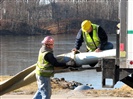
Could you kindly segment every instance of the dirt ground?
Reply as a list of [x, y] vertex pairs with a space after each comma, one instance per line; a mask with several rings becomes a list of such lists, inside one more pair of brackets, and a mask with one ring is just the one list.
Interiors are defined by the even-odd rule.
[[[92, 89], [84, 91], [79, 92], [82, 94], [77, 93], [79, 94], [78, 95], [90, 96], [99, 97], [110, 97], [108, 96], [115, 97], [133, 97], [133, 89], [126, 85], [125, 85], [120, 88], [114, 89], [116, 88], [112, 89], [104, 89], [98, 90]], [[32, 95], [36, 92], [37, 88], [37, 86], [36, 82], [31, 83], [30, 85], [20, 88], [9, 93], [6, 94], [21, 95]], [[52, 84], [52, 94], [55, 95], [61, 95], [65, 93], [68, 94], [72, 94], [70, 93], [74, 91], [73, 90], [66, 88], [68, 87], [62, 87], [65, 86], [58, 83], [51, 82]], [[0, 81], [3, 81], [10, 78], [10, 76], [0, 76]]]

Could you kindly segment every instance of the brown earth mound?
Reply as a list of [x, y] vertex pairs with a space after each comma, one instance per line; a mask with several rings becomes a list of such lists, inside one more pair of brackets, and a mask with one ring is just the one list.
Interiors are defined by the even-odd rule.
[[[113, 89], [104, 89], [98, 90], [92, 89], [80, 92], [82, 93], [86, 96], [93, 96], [97, 97], [104, 96], [123, 97], [133, 97], [133, 89], [130, 87], [126, 85], [122, 86], [121, 88]], [[54, 78], [55, 79], [51, 79], [52, 87], [52, 94], [59, 94], [70, 93], [73, 89], [74, 84], [80, 85], [81, 83], [76, 82], [74, 81], [70, 82], [66, 81], [63, 77], [62, 79]], [[36, 82], [33, 82], [33, 83], [29, 85], [18, 89], [13, 91], [14, 92], [7, 93], [10, 94], [33, 94], [35, 93], [37, 89], [37, 85]], [[0, 76], [0, 81], [3, 81], [10, 78], [10, 76]]]

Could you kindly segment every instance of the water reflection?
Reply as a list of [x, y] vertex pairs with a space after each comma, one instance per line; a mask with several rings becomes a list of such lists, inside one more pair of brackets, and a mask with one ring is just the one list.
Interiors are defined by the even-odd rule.
[[[0, 36], [0, 51], [1, 55], [0, 60], [0, 69], [1, 67], [0, 75], [13, 75], [24, 69], [33, 64], [36, 63], [38, 55], [38, 52], [41, 46], [41, 39], [42, 41], [45, 36]], [[65, 53], [70, 52], [74, 45], [75, 36], [74, 34], [66, 35], [68, 34], [64, 34], [60, 35], [53, 35], [53, 36], [55, 39], [55, 43], [54, 54], [56, 55]]]

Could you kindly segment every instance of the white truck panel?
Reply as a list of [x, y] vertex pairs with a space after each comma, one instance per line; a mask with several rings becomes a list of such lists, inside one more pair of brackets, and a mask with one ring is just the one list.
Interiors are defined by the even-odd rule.
[[128, 0], [128, 9], [127, 7], [128, 11], [128, 15], [127, 22], [128, 20], [127, 25], [127, 67], [132, 68], [133, 68], [133, 64], [129, 63], [132, 61], [133, 61], [133, 13], [132, 9], [133, 5], [133, 0]]
[[129, 30], [133, 30], [133, 0], [129, 0], [128, 3], [128, 9], [127, 7], [128, 13], [128, 18], [127, 21], [128, 19], [127, 27], [128, 25], [127, 29]]

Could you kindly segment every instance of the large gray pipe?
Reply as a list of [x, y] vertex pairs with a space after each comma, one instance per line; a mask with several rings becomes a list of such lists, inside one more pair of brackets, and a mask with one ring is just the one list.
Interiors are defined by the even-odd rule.
[[99, 58], [111, 57], [116, 56], [116, 49], [110, 49], [112, 50], [107, 50], [100, 52], [89, 52], [79, 53], [74, 55], [73, 53], [69, 53], [60, 55], [57, 56], [58, 61], [63, 62], [67, 62], [71, 59], [75, 59], [74, 60], [77, 66], [85, 65], [89, 65], [95, 63], [97, 63]]

